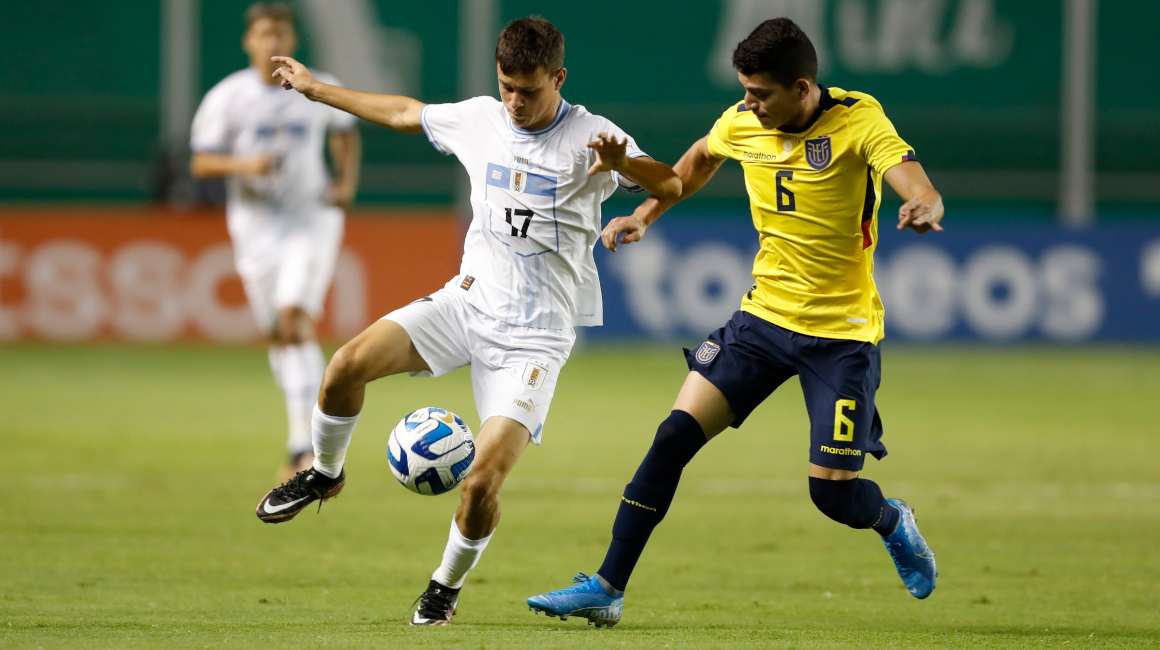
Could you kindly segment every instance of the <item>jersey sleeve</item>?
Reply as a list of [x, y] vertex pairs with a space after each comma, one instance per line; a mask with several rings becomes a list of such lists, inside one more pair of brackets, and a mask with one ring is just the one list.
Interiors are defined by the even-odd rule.
[[[347, 131], [355, 128], [357, 124], [357, 117], [344, 111], [327, 106], [327, 129], [333, 131]], [[342, 83], [334, 76], [326, 73], [317, 73], [316, 78], [324, 83], [340, 87], [344, 87]]]
[[[608, 122], [605, 132], [619, 140], [626, 140], [626, 156], [630, 158], [652, 158], [646, 153], [641, 151], [633, 138], [613, 123]], [[641, 186], [617, 172], [613, 170], [612, 177], [620, 188], [632, 193], [638, 193], [644, 191]]]
[[231, 148], [233, 137], [233, 130], [230, 123], [229, 99], [226, 88], [219, 84], [210, 90], [203, 99], [193, 119], [190, 136], [190, 147], [193, 152], [228, 152]]
[[710, 154], [717, 158], [728, 159], [737, 159], [736, 151], [732, 143], [731, 128], [734, 117], [738, 112], [743, 110], [743, 105], [739, 104], [731, 107], [724, 112], [709, 132], [707, 143]]
[[429, 141], [436, 150], [445, 155], [456, 154], [470, 145], [472, 131], [468, 123], [472, 111], [477, 109], [481, 100], [493, 100], [489, 97], [478, 97], [455, 103], [425, 105], [421, 111], [421, 126]]
[[855, 151], [879, 174], [885, 173], [888, 169], [902, 162], [918, 160], [913, 149], [898, 135], [896, 130], [878, 103], [872, 100], [868, 101], [863, 100], [858, 107], [851, 111], [848, 123], [850, 127]]

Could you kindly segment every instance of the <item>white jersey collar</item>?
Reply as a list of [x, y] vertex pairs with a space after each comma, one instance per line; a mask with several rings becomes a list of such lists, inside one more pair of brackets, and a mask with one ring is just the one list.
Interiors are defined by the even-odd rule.
[[550, 124], [538, 130], [526, 130], [515, 126], [511, 119], [510, 115], [505, 108], [504, 112], [508, 126], [515, 134], [526, 136], [537, 136], [545, 134], [557, 127], [562, 122], [569, 112], [571, 107], [567, 101], [561, 98], [561, 103], [554, 118]]

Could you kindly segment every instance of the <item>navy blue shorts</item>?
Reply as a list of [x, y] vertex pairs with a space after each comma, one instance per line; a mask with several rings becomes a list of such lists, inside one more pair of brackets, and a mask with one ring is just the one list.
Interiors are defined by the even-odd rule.
[[739, 427], [754, 409], [790, 377], [799, 375], [811, 424], [810, 462], [826, 468], [861, 470], [867, 452], [880, 459], [888, 453], [880, 441], [884, 430], [875, 403], [875, 394], [881, 379], [880, 352], [878, 346], [867, 342], [816, 337], [793, 332], [746, 312], [738, 311], [724, 327], [712, 333], [707, 341], [694, 353], [684, 350], [690, 370], [701, 374], [724, 394], [736, 417], [733, 427]]

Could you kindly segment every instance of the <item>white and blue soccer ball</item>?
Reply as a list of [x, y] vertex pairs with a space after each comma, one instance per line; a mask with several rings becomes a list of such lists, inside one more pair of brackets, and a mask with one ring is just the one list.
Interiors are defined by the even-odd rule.
[[392, 473], [403, 486], [416, 493], [426, 495], [439, 495], [453, 489], [467, 477], [475, 457], [475, 447], [472, 432], [463, 420], [446, 409], [428, 407], [418, 409], [401, 420], [391, 433], [388, 443], [388, 458]]

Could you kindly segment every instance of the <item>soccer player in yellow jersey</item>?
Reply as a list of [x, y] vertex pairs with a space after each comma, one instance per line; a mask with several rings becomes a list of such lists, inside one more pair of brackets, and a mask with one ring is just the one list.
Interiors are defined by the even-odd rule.
[[875, 398], [881, 375], [878, 343], [883, 336], [883, 308], [873, 280], [873, 255], [877, 242], [877, 216], [883, 178], [904, 198], [897, 227], [923, 233], [942, 230], [943, 204], [910, 147], [898, 134], [873, 96], [818, 85], [816, 53], [807, 36], [788, 18], [762, 22], [734, 51], [733, 62], [745, 94], [744, 101], [728, 107], [706, 137], [698, 140], [674, 167], [685, 188], [679, 199], [648, 198], [631, 216], [612, 220], [603, 233], [604, 244], [614, 252], [618, 244], [639, 241], [652, 223], [677, 202], [699, 190], [727, 158], [741, 162], [760, 244], [753, 270], [755, 285], [743, 298], [740, 311], [694, 353], [685, 351], [690, 371], [669, 416], [658, 429], [654, 443], [624, 493], [613, 528], [613, 540], [599, 572], [590, 578], [581, 574], [573, 587], [528, 599], [531, 609], [554, 616], [579, 616], [603, 626], [617, 623], [623, 607], [623, 591], [650, 535], [669, 508], [683, 468], [703, 445], [730, 426], [736, 427], [787, 378], [799, 376], [811, 422], [810, 494], [818, 509], [839, 523], [879, 532], [909, 592], [921, 600], [934, 590], [936, 573], [934, 555], [919, 532], [911, 508], [901, 500], [885, 498], [876, 483], [858, 477], [866, 455], [886, 456]]

